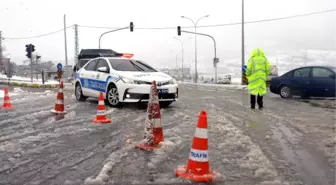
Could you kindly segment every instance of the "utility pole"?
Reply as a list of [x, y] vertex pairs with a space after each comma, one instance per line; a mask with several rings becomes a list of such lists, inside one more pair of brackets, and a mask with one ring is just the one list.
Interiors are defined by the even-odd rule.
[[[244, 36], [244, 0], [242, 0], [242, 47], [241, 45], [242, 49], [242, 56], [241, 67], [241, 71], [243, 68], [245, 63], [244, 61], [245, 55], [245, 51]], [[241, 82], [242, 86], [244, 84], [243, 77], [243, 70], [241, 73]]]
[[68, 68], [67, 69], [68, 63], [67, 48], [67, 41], [66, 26], [66, 16], [64, 13], [64, 37], [65, 51], [65, 62], [66, 70], [67, 74], [69, 71], [67, 70]]
[[3, 40], [2, 35], [2, 31], [0, 31], [0, 64], [2, 64], [3, 55], [2, 42], [2, 38]]
[[78, 61], [79, 46], [78, 35], [78, 26], [76, 23], [74, 26], [75, 41], [74, 46], [75, 48], [74, 49], [75, 53], [74, 58], [75, 56], [74, 62], [75, 60], [75, 65]]

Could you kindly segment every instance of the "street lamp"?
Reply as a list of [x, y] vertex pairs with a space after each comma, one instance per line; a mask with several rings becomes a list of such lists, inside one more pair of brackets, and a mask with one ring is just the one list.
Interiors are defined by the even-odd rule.
[[196, 22], [191, 19], [191, 18], [183, 16], [180, 17], [183, 18], [190, 20], [194, 25], [195, 35], [195, 82], [197, 83], [198, 78], [197, 67], [197, 36], [196, 34], [197, 24], [200, 20], [204, 18], [209, 17], [209, 15], [204, 15], [206, 16], [203, 16], [198, 19], [197, 20]]
[[[182, 53], [182, 59], [181, 64], [182, 62], [182, 68], [181, 72], [182, 70], [182, 76], [181, 74], [182, 78], [182, 82], [184, 78], [183, 68], [184, 66], [184, 41], [186, 40], [182, 41], [181, 39], [180, 39], [176, 37], [172, 37], [177, 40], [181, 43], [182, 51], [181, 49]], [[189, 39], [192, 37], [189, 37], [185, 40]]]

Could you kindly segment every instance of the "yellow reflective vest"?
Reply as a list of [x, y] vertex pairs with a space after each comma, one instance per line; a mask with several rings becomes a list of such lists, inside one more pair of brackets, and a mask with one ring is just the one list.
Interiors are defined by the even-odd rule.
[[255, 95], [259, 95], [261, 96], [266, 94], [267, 92], [266, 81], [267, 77], [270, 73], [270, 64], [264, 53], [261, 48], [257, 48], [252, 51], [252, 52], [249, 59], [246, 70], [246, 74], [248, 81], [248, 90], [250, 94]]

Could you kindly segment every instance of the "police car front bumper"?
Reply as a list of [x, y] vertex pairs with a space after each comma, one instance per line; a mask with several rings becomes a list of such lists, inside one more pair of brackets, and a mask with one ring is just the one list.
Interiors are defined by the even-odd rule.
[[[132, 103], [137, 102], [148, 102], [149, 100], [149, 94], [151, 86], [149, 85], [133, 85], [124, 89], [122, 96], [118, 99], [122, 102], [128, 102]], [[167, 101], [177, 101], [178, 99], [178, 85], [176, 84], [171, 84], [169, 85], [168, 85], [157, 87], [158, 91], [158, 97], [160, 102]]]

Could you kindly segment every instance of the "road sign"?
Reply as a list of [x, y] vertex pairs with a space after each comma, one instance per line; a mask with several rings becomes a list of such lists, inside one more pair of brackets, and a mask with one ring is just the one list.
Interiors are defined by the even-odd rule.
[[60, 63], [57, 64], [57, 69], [60, 70], [62, 70], [62, 64]]
[[246, 70], [247, 66], [245, 64], [242, 69], [242, 75], [243, 83], [244, 85], [248, 85], [248, 80], [246, 76]]

